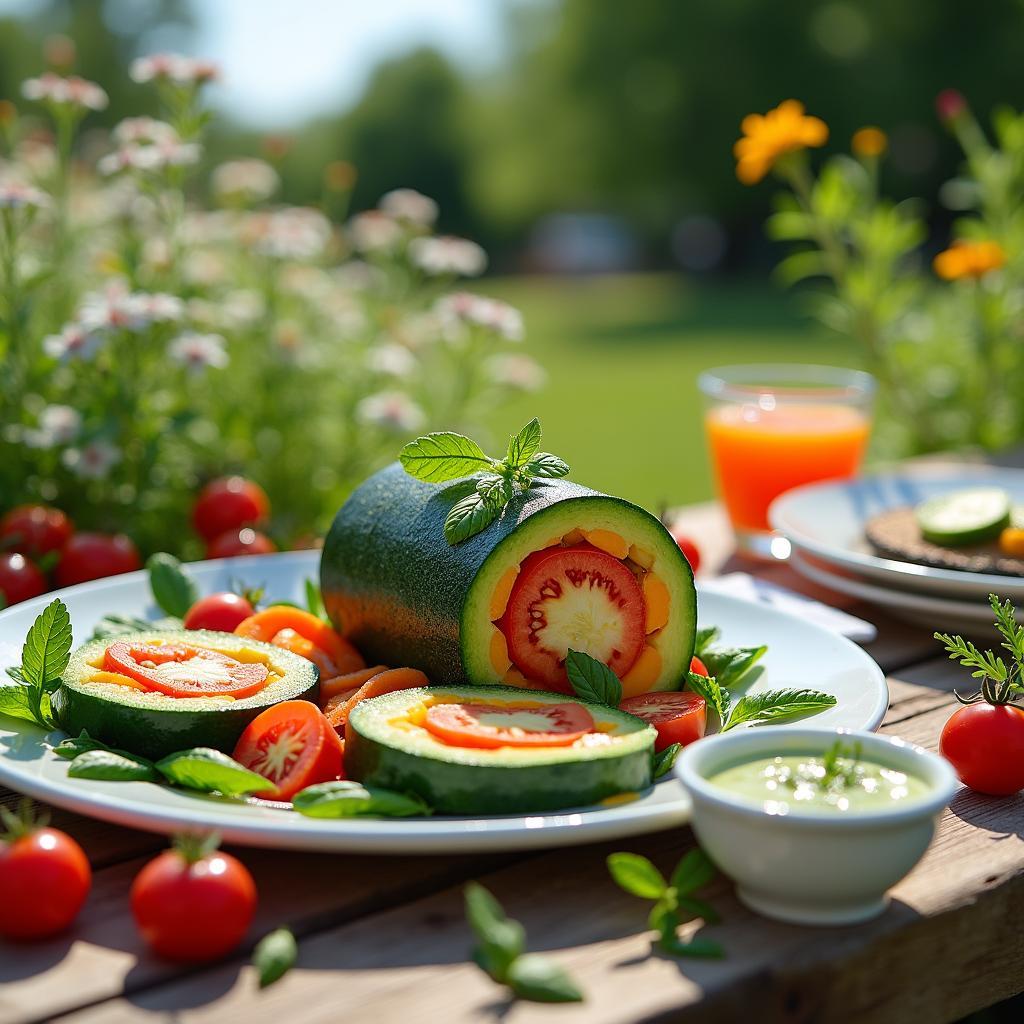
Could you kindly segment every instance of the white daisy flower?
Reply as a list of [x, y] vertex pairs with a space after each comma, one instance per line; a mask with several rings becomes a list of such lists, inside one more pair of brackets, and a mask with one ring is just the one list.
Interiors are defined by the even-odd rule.
[[243, 237], [255, 250], [273, 258], [287, 260], [313, 260], [322, 255], [330, 243], [332, 236], [331, 224], [324, 215], [317, 210], [305, 207], [286, 207], [270, 211], [261, 211], [250, 214], [243, 227]]
[[81, 479], [104, 479], [109, 476], [110, 470], [122, 460], [122, 453], [117, 447], [106, 441], [99, 440], [90, 442], [81, 448], [69, 448], [62, 454], [62, 462], [74, 475]]
[[388, 214], [379, 210], [371, 210], [358, 213], [348, 221], [347, 229], [352, 243], [358, 251], [371, 253], [391, 251], [397, 248], [405, 237], [405, 233], [398, 221]]
[[435, 276], [448, 275], [471, 277], [480, 275], [487, 266], [487, 257], [485, 251], [475, 242], [453, 236], [417, 237], [410, 242], [408, 251], [411, 262], [429, 275]]
[[34, 448], [48, 449], [69, 444], [77, 438], [81, 429], [82, 417], [74, 408], [64, 405], [46, 405], [39, 414], [37, 428], [25, 430], [23, 434], [24, 443], [28, 446]]
[[187, 332], [182, 334], [171, 343], [168, 349], [168, 355], [171, 360], [184, 366], [192, 373], [197, 373], [209, 368], [222, 369], [228, 365], [229, 359], [224, 338], [217, 334], [204, 334], [193, 332]]
[[400, 344], [392, 343], [385, 343], [371, 350], [367, 356], [367, 367], [377, 373], [398, 378], [410, 377], [415, 371], [418, 365], [417, 360], [409, 350]]
[[493, 381], [501, 386], [526, 392], [534, 392], [543, 388], [547, 380], [547, 373], [537, 362], [528, 356], [517, 353], [500, 353], [488, 360], [486, 367]]
[[468, 325], [476, 326], [489, 330], [510, 341], [521, 341], [524, 335], [523, 319], [520, 311], [505, 302], [466, 292], [457, 292], [442, 297], [435, 305], [435, 310], [448, 328], [449, 337], [456, 336], [459, 328]]
[[46, 336], [42, 343], [44, 351], [47, 355], [62, 362], [73, 358], [88, 360], [93, 358], [104, 340], [103, 332], [78, 322], [70, 322], [64, 326], [58, 334]]
[[277, 171], [268, 162], [253, 158], [229, 161], [221, 164], [213, 171], [211, 182], [214, 193], [223, 198], [236, 198], [251, 202], [258, 202], [266, 199], [278, 189], [280, 181]]
[[356, 417], [360, 422], [398, 432], [405, 433], [415, 431], [423, 427], [426, 422], [426, 415], [419, 405], [403, 392], [397, 391], [382, 391], [362, 399], [356, 406]]
[[39, 189], [14, 182], [0, 183], [0, 209], [25, 210], [33, 211], [49, 207], [50, 203], [49, 197]]
[[178, 85], [194, 85], [216, 80], [219, 76], [219, 68], [211, 61], [193, 58], [175, 54], [157, 54], [136, 59], [131, 65], [130, 76], [137, 84], [157, 80], [170, 81]]
[[173, 166], [189, 166], [198, 163], [201, 155], [201, 147], [196, 143], [183, 143], [174, 141], [146, 144], [130, 144], [102, 157], [97, 163], [97, 170], [101, 175], [108, 176], [128, 170], [132, 170], [146, 173], [158, 172]]
[[82, 110], [100, 111], [107, 107], [109, 100], [107, 94], [99, 85], [76, 76], [62, 77], [51, 72], [47, 72], [38, 77], [28, 79], [22, 83], [21, 92], [26, 99], [60, 105]]
[[166, 144], [179, 142], [179, 137], [175, 128], [169, 123], [149, 117], [141, 116], [125, 118], [118, 123], [113, 130], [112, 137], [119, 146], [127, 146], [137, 144]]
[[411, 188], [400, 188], [387, 192], [378, 203], [379, 210], [396, 219], [405, 221], [423, 227], [430, 227], [435, 223], [439, 212], [439, 207], [435, 200]]

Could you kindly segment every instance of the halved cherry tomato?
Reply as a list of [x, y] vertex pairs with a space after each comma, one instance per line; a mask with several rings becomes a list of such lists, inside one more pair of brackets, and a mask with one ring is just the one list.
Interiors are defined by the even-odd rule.
[[594, 729], [594, 721], [589, 711], [578, 703], [567, 702], [553, 705], [499, 705], [446, 703], [429, 706], [423, 725], [428, 731], [444, 742], [454, 746], [491, 749], [508, 746], [528, 748], [562, 746], [570, 745]]
[[383, 669], [357, 688], [354, 693], [340, 693], [328, 701], [325, 707], [325, 712], [331, 725], [340, 732], [344, 727], [354, 707], [363, 700], [400, 690], [428, 686], [430, 681], [422, 671], [409, 668]]
[[707, 677], [708, 677], [709, 673], [707, 668], [700, 658], [694, 656], [691, 661], [689, 672]]
[[326, 679], [321, 679], [319, 693], [319, 702], [322, 709], [326, 710], [327, 705], [332, 701], [342, 698], [347, 699], [360, 689], [364, 684], [374, 677], [387, 670], [387, 666], [379, 665], [343, 674]]
[[244, 663], [218, 651], [178, 644], [134, 644], [118, 640], [107, 648], [104, 657], [104, 670], [121, 674], [144, 684], [146, 688], [175, 697], [185, 697], [225, 695], [240, 699], [257, 693], [268, 684], [268, 668], [258, 662]]
[[323, 680], [365, 668], [365, 662], [353, 645], [317, 616], [289, 605], [272, 605], [242, 621], [233, 631], [238, 635], [268, 642], [299, 654], [317, 665]]
[[654, 750], [659, 751], [677, 742], [684, 746], [704, 736], [706, 728], [706, 706], [704, 698], [698, 694], [686, 691], [669, 692], [651, 692], [624, 699], [619, 706], [621, 710], [640, 718], [655, 727], [658, 733]]
[[335, 779], [342, 775], [343, 742], [317, 707], [308, 701], [295, 700], [283, 702], [264, 711], [250, 723], [240, 737], [233, 754], [235, 760], [274, 783], [276, 790], [260, 793], [261, 797], [276, 800], [290, 800], [293, 795], [310, 785]]
[[184, 617], [184, 628], [188, 630], [198, 630], [203, 629], [224, 632], [233, 632], [237, 626], [255, 612], [251, 602], [241, 595], [230, 592], [209, 594], [193, 604]]

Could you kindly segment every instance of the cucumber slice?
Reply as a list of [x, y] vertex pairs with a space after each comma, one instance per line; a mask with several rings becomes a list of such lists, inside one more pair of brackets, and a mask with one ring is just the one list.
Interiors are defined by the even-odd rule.
[[980, 543], [996, 539], [1004, 528], [1010, 524], [1011, 502], [1007, 493], [997, 488], [974, 488], [932, 498], [917, 507], [915, 514], [924, 539], [941, 546], [956, 547]]

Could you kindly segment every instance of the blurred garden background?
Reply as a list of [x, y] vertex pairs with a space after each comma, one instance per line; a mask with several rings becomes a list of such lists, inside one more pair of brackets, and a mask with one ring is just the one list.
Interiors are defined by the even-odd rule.
[[[910, 326], [890, 346], [913, 376], [918, 357], [899, 349], [915, 322], [903, 315], [916, 299], [909, 283], [906, 296], [884, 291], [897, 261], [930, 274], [931, 258], [948, 244], [957, 218], [983, 203], [957, 189], [964, 142], [934, 108], [942, 90], [957, 89], [984, 124], [996, 109], [1021, 103], [1017, 42], [1024, 27], [1021, 0], [0, 0], [0, 99], [12, 166], [27, 143], [60, 148], [59, 122], [25, 99], [24, 82], [47, 69], [101, 85], [109, 101], [86, 109], [77, 125], [68, 181], [110, 153], [109, 133], [126, 119], [167, 114], [167, 94], [129, 74], [135, 59], [159, 51], [211, 60], [219, 72], [203, 91], [202, 148], [175, 179], [172, 159], [160, 168], [183, 190], [182, 224], [193, 202], [233, 210], [230, 187], [213, 170], [240, 157], [260, 158], [275, 172], [271, 209], [314, 208], [335, 226], [397, 189], [413, 189], [437, 201], [439, 234], [473, 238], [488, 253], [486, 274], [465, 286], [522, 312], [524, 331], [504, 323], [502, 387], [475, 390], [473, 412], [459, 411], [456, 423], [498, 439], [537, 414], [545, 427], [546, 444], [571, 464], [574, 478], [654, 507], [709, 498], [712, 492], [695, 378], [702, 368], [730, 362], [795, 361], [874, 367], [857, 330], [833, 316], [809, 315], [815, 285], [785, 288], [804, 274], [774, 270], [794, 241], [820, 240], [812, 229], [764, 231], [776, 188], [737, 180], [733, 148], [744, 117], [796, 96], [829, 127], [828, 152], [849, 152], [852, 134], [867, 124], [884, 129], [884, 163], [850, 158], [825, 182], [822, 219], [851, 227], [870, 171], [872, 196], [921, 197], [915, 205], [871, 206], [862, 234], [883, 237], [873, 251], [865, 241], [866, 300], [883, 328], [898, 315]], [[137, 451], [135, 479], [120, 481], [112, 497], [123, 513], [104, 522], [106, 491], [95, 490], [93, 528], [130, 527], [147, 514], [139, 494], [155, 485], [197, 487], [215, 471], [238, 470], [264, 480], [278, 509], [308, 489], [311, 460], [364, 471], [443, 411], [430, 407], [423, 416], [389, 406], [352, 411], [367, 394], [350, 393], [338, 422], [324, 411], [304, 417], [300, 379], [253, 371], [263, 356], [250, 340], [190, 342], [211, 375], [184, 375], [181, 386], [206, 391], [203, 402], [239, 406], [250, 400], [288, 407], [295, 429], [250, 451], [239, 437], [225, 466], [202, 454], [225, 442], [230, 420], [216, 421], [212, 436], [195, 425], [193, 455], [146, 479], [153, 451]], [[130, 291], [175, 292], [198, 310], [224, 294], [206, 295], [202, 262], [178, 277], [143, 254], [136, 274], [123, 246], [91, 246], [86, 233], [79, 255], [94, 262], [65, 265], [64, 274], [89, 273], [105, 259]], [[931, 436], [891, 444], [891, 454], [966, 441], [1012, 442], [1020, 423], [1015, 412], [996, 433], [939, 423]], [[280, 544], [306, 530], [321, 530], [332, 498], [344, 492], [350, 478], [333, 470], [321, 476], [325, 500], [280, 525]], [[1024, 175], [1024, 127], [1004, 112], [1003, 197]], [[1005, 291], [979, 314], [992, 330], [1008, 332], [1020, 294], [1011, 251]], [[957, 389], [966, 371], [954, 362], [927, 387], [937, 403], [968, 401]], [[100, 485], [81, 471], [84, 449], [55, 465], [61, 491]], [[301, 312], [274, 311], [273, 338], [302, 345]], [[41, 400], [7, 434], [20, 450], [41, 427]], [[339, 421], [393, 428], [366, 441], [366, 460], [345, 449], [365, 443]], [[392, 330], [396, 286], [373, 307], [374, 329]], [[60, 406], [75, 408], [66, 395], [103, 386], [102, 378], [66, 376]], [[420, 388], [454, 363], [431, 365], [411, 343]], [[50, 335], [61, 327], [23, 309], [20, 330]], [[305, 304], [312, 282], [289, 270], [289, 299]], [[999, 229], [1016, 238], [1021, 230], [1020, 211], [1000, 209]], [[194, 426], [157, 404], [147, 412], [176, 430]], [[166, 518], [138, 527], [147, 548], [166, 530]], [[330, 307], [318, 329], [326, 346], [343, 307]], [[39, 382], [78, 366], [74, 361], [33, 370]], [[914, 219], [901, 242], [882, 217]], [[394, 346], [375, 368], [400, 379]], [[41, 482], [18, 500], [57, 499]], [[438, 300], [440, 285], [411, 303], [418, 310]], [[152, 168], [128, 166], [138, 189]], [[855, 314], [859, 277], [846, 280]], [[402, 388], [370, 382], [386, 398]], [[237, 272], [252, 277], [264, 272], [252, 264]], [[330, 364], [334, 375], [346, 375], [345, 361]]]

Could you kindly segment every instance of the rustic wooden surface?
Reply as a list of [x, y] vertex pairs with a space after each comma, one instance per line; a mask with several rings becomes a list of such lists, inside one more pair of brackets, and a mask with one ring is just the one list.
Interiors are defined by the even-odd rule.
[[[734, 900], [731, 883], [719, 878], [709, 891], [723, 922], [706, 929], [729, 953], [723, 961], [678, 961], [656, 954], [644, 929], [646, 906], [613, 886], [603, 863], [608, 852], [625, 848], [648, 855], [667, 871], [694, 842], [688, 828], [602, 845], [506, 856], [364, 857], [234, 850], [257, 878], [261, 902], [251, 941], [278, 925], [289, 924], [300, 939], [299, 965], [282, 982], [258, 992], [246, 949], [218, 965], [185, 969], [161, 962], [146, 954], [131, 923], [126, 892], [140, 865], [165, 844], [163, 838], [56, 811], [53, 820], [83, 843], [95, 868], [94, 892], [73, 932], [36, 946], [0, 944], [0, 1024], [43, 1020], [228, 1022], [372, 1020], [450, 1024], [467, 1021], [547, 1022], [722, 1021], [950, 1021], [1023, 989], [1024, 933], [1018, 924], [1024, 905], [1024, 799], [994, 800], [961, 791], [944, 817], [935, 842], [923, 862], [893, 892], [893, 905], [880, 919], [857, 927], [815, 929], [776, 924], [757, 917]], [[684, 524], [701, 542], [705, 574], [745, 568], [846, 608], [878, 624], [880, 637], [868, 648], [888, 674], [892, 702], [882, 730], [935, 749], [939, 730], [951, 710], [950, 690], [961, 678], [924, 631], [798, 580], [785, 566], [753, 567], [730, 558], [731, 540], [718, 507], [706, 504], [685, 511]], [[531, 949], [548, 952], [570, 970], [588, 997], [582, 1006], [515, 1005], [466, 958], [472, 940], [462, 915], [461, 885], [469, 878], [480, 878], [526, 927]], [[17, 797], [0, 789], [0, 800], [11, 804]]]

